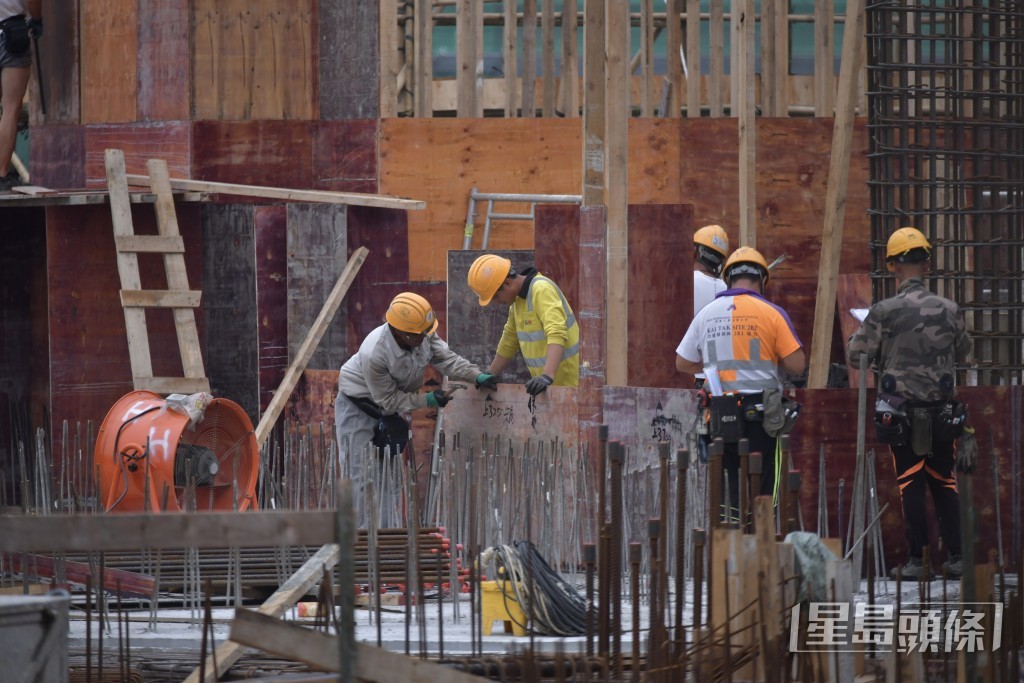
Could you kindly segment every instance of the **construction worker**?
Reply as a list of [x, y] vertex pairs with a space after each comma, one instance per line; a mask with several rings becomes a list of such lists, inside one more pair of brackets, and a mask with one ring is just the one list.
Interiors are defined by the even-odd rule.
[[571, 307], [557, 285], [532, 267], [518, 274], [513, 268], [510, 260], [497, 255], [485, 254], [476, 259], [469, 270], [468, 283], [477, 296], [480, 306], [486, 306], [494, 300], [510, 306], [507, 320], [494, 357], [487, 372], [498, 376], [520, 351], [532, 378], [524, 384], [531, 397], [541, 394], [552, 384], [559, 386], [577, 386], [579, 382], [579, 327]]
[[[403, 451], [409, 439], [410, 423], [400, 414], [419, 408], [443, 408], [450, 400], [450, 395], [441, 390], [419, 393], [427, 366], [432, 365], [443, 374], [455, 379], [474, 382], [477, 388], [497, 389], [497, 377], [482, 372], [477, 366], [453, 352], [435, 332], [438, 323], [431, 306], [425, 298], [415, 293], [403, 292], [394, 297], [385, 315], [386, 322], [369, 333], [356, 353], [341, 367], [335, 409], [335, 419], [341, 476], [351, 478], [360, 526], [365, 526], [366, 513], [361, 500], [366, 477], [361, 456], [372, 446], [383, 451], [381, 460], [393, 465], [392, 458]], [[394, 492], [381, 491], [381, 509], [386, 512], [396, 509]], [[384, 518], [380, 522], [388, 527], [401, 520]]]
[[676, 366], [679, 371], [694, 374], [702, 371], [707, 376], [702, 391], [710, 405], [710, 438], [721, 437], [724, 443], [723, 467], [728, 476], [728, 488], [731, 520], [739, 504], [739, 438], [747, 438], [751, 452], [761, 452], [763, 460], [760, 495], [774, 495], [777, 490], [776, 474], [780, 471], [777, 437], [791, 428], [798, 408], [784, 408], [780, 370], [797, 375], [804, 371], [806, 363], [803, 347], [786, 312], [763, 297], [763, 290], [769, 279], [768, 266], [761, 254], [751, 247], [739, 247], [725, 262], [722, 276], [728, 287], [698, 312], [676, 350]]
[[43, 34], [42, 0], [0, 0], [0, 110], [0, 191], [7, 191], [20, 183], [20, 177], [12, 163], [22, 105], [29, 80], [31, 63], [30, 38], [38, 39]]
[[[894, 273], [897, 283], [897, 295], [874, 304], [848, 344], [849, 360], [856, 366], [863, 355], [876, 365], [879, 377], [875, 416], [876, 436], [890, 447], [900, 489], [909, 554], [902, 576], [916, 579], [930, 574], [930, 568], [922, 566], [923, 549], [928, 545], [927, 518], [925, 510], [926, 488], [930, 488], [939, 523], [940, 534], [948, 554], [946, 568], [951, 576], [960, 576], [962, 569], [957, 482], [954, 467], [963, 472], [973, 471], [977, 450], [972, 430], [966, 432], [966, 408], [955, 399], [955, 364], [965, 362], [973, 349], [957, 304], [925, 289], [922, 276], [928, 271], [931, 247], [926, 237], [916, 228], [902, 227], [889, 236], [886, 251], [887, 270]], [[962, 432], [959, 450], [955, 443]]]

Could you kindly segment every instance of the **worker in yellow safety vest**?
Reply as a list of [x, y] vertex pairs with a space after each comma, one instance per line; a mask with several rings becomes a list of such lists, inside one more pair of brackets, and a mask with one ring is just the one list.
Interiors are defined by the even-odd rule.
[[520, 351], [532, 378], [524, 385], [531, 396], [539, 395], [553, 384], [560, 386], [577, 386], [579, 382], [579, 327], [572, 309], [556, 283], [531, 267], [517, 274], [510, 260], [494, 254], [485, 254], [476, 259], [469, 270], [468, 285], [477, 294], [480, 306], [487, 306], [494, 300], [510, 306], [507, 320], [495, 356], [486, 373], [499, 375]]

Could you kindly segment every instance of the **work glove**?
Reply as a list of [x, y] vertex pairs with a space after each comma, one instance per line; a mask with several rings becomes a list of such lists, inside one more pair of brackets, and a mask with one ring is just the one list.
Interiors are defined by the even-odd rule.
[[36, 39], [40, 38], [43, 34], [44, 31], [43, 18], [31, 18], [26, 21], [30, 35]]
[[451, 397], [441, 390], [436, 390], [427, 394], [427, 405], [431, 408], [443, 408], [451, 401]]
[[711, 395], [709, 391], [706, 387], [702, 387], [697, 394], [697, 403], [699, 409], [705, 409], [710, 407], [711, 403]]
[[975, 437], [975, 429], [966, 427], [957, 445], [957, 453], [956, 468], [958, 472], [965, 474], [971, 474], [975, 469], [977, 463], [978, 449]]
[[497, 390], [498, 381], [498, 377], [492, 374], [482, 373], [477, 375], [475, 383], [477, 389], [485, 389], [494, 391]]
[[553, 383], [553, 379], [545, 373], [541, 375], [533, 378], [526, 382], [525, 386], [527, 393], [531, 396], [536, 396], [546, 391], [547, 388]]

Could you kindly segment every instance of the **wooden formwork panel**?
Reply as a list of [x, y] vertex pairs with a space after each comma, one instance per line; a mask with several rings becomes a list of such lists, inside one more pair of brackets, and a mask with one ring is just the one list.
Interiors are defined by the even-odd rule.
[[82, 124], [132, 122], [137, 120], [139, 3], [135, 0], [90, 0], [81, 4], [81, 120]]
[[[444, 251], [461, 247], [470, 191], [473, 186], [483, 193], [580, 194], [582, 185], [581, 131], [578, 121], [563, 119], [386, 119], [381, 121], [380, 154], [380, 192], [427, 200], [427, 210], [410, 213], [410, 246], [414, 257], [410, 264], [410, 277], [419, 281], [444, 278]], [[678, 123], [651, 119], [630, 120], [630, 188], [630, 203], [672, 203], [678, 200], [679, 170], [677, 163]], [[533, 233], [521, 222], [494, 222], [489, 249], [521, 249], [533, 247]], [[482, 212], [478, 219], [477, 236], [484, 218]], [[474, 245], [479, 246], [481, 238], [475, 237]]]
[[41, 126], [32, 128], [32, 142], [30, 148], [31, 179], [34, 184], [56, 189], [79, 188], [85, 187], [85, 138], [83, 126], [74, 124]]
[[[348, 348], [354, 352], [368, 333], [383, 322], [383, 317], [390, 300], [405, 288], [404, 283], [409, 281], [409, 253], [407, 235], [407, 219], [409, 212], [399, 210], [357, 206], [350, 206], [348, 210], [348, 225], [347, 242], [350, 252], [361, 246], [368, 247], [369, 253], [346, 296], [348, 336]], [[437, 300], [436, 309], [443, 309], [444, 292], [437, 292], [430, 300]], [[445, 328], [441, 321], [438, 330]]]
[[378, 193], [377, 168], [377, 142], [378, 120], [347, 120], [343, 121], [318, 121], [313, 123], [312, 134], [312, 189], [351, 192]]
[[380, 60], [378, 22], [379, 2], [352, 2], [348, 0], [317, 0], [318, 18], [318, 60], [318, 92], [319, 118], [324, 120], [341, 119], [376, 119], [379, 115], [379, 80]]
[[309, 189], [313, 183], [311, 159], [312, 155], [311, 121], [196, 121], [193, 125], [193, 177], [199, 180], [292, 188]]
[[497, 391], [479, 391], [471, 386], [464, 390], [456, 391], [451, 402], [444, 409], [444, 428], [450, 448], [455, 435], [459, 435], [462, 448], [479, 448], [484, 438], [492, 440], [498, 437], [505, 443], [512, 442], [517, 450], [529, 440], [533, 444], [557, 442], [574, 447], [578, 441], [577, 388], [552, 386], [532, 402], [521, 384], [500, 384]]
[[[60, 123], [77, 124], [81, 122], [81, 91], [80, 86], [81, 48], [79, 0], [63, 0], [59, 2], [47, 2], [44, 10], [46, 29], [39, 42], [43, 77], [41, 85], [35, 78], [29, 88], [42, 87], [47, 107], [46, 115], [43, 117], [38, 96], [31, 98], [30, 119], [33, 137], [33, 159], [37, 133], [44, 122], [49, 126]], [[37, 172], [33, 165], [32, 171], [33, 175]]]
[[253, 228], [255, 244], [256, 293], [257, 315], [259, 409], [262, 415], [284, 377], [290, 362], [288, 350], [288, 296], [289, 292], [287, 232], [288, 210], [286, 205], [256, 207], [253, 216]]
[[148, 175], [147, 163], [150, 159], [158, 158], [167, 162], [170, 178], [186, 178], [191, 176], [191, 124], [186, 121], [150, 124], [115, 124], [84, 127], [86, 185], [104, 188], [107, 184], [104, 156], [107, 148], [116, 148], [124, 151], [127, 173]]
[[163, 0], [159, 2], [138, 2], [138, 120], [143, 121], [187, 121], [191, 114], [191, 62], [190, 41], [191, 17], [188, 0]]
[[193, 12], [193, 61], [192, 78], [194, 118], [220, 120], [313, 119], [315, 66], [314, 21], [311, 0], [195, 0]]

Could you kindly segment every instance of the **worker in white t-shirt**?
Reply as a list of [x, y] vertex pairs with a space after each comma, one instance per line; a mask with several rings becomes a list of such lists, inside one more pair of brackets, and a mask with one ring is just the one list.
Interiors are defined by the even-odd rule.
[[[694, 233], [693, 310], [694, 317], [706, 305], [712, 301], [718, 293], [726, 290], [727, 286], [721, 276], [721, 270], [729, 251], [729, 241], [727, 233], [721, 226], [712, 224], [702, 227]], [[703, 373], [697, 373], [695, 377], [695, 388], [699, 390], [703, 385], [705, 377]]]

